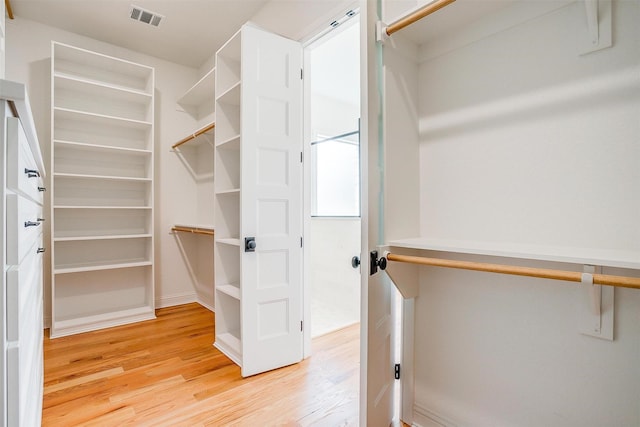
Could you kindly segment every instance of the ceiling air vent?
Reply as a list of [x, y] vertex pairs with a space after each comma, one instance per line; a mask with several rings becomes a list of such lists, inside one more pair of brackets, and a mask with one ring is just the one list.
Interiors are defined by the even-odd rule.
[[164, 16], [158, 14], [144, 9], [134, 5], [132, 5], [130, 11], [130, 17], [135, 20], [157, 27], [158, 27], [160, 23]]

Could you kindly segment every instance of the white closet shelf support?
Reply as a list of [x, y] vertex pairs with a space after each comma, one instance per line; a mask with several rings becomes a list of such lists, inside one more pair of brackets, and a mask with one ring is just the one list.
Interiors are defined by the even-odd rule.
[[[584, 17], [586, 17], [586, 29], [579, 39], [581, 41], [580, 48], [580, 54], [585, 54], [597, 51], [612, 46], [612, 7], [611, 0], [583, 0], [584, 8]], [[577, 28], [585, 28], [585, 24], [581, 23]]]

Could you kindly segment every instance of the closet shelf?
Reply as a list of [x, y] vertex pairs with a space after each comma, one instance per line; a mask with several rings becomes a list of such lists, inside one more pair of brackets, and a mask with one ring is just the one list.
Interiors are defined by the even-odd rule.
[[88, 123], [111, 124], [115, 124], [119, 126], [143, 130], [147, 130], [152, 127], [152, 123], [147, 121], [143, 121], [114, 116], [88, 112], [84, 111], [60, 107], [54, 107], [54, 113], [58, 115], [58, 120], [71, 119], [82, 119]]
[[197, 82], [181, 97], [177, 101], [179, 105], [196, 107], [206, 103], [209, 99], [212, 104], [215, 98], [215, 67], [209, 71]]
[[101, 81], [110, 84], [147, 92], [153, 94], [153, 67], [135, 63], [127, 60], [56, 42], [55, 47], [55, 61], [53, 65], [54, 72], [60, 72], [82, 78]]
[[402, 248], [466, 254], [484, 255], [533, 260], [571, 263], [623, 268], [640, 269], [640, 252], [634, 251], [623, 251], [607, 249], [579, 248], [548, 246], [524, 245], [519, 244], [452, 240], [428, 238], [409, 238], [389, 241], [387, 246]]
[[240, 148], [240, 135], [238, 134], [220, 142], [216, 144], [216, 147], [220, 149], [237, 150], [241, 149]]
[[196, 131], [192, 134], [182, 139], [173, 145], [172, 144], [172, 149], [175, 149], [188, 142], [194, 140], [199, 136], [205, 134], [209, 134], [207, 133], [215, 128], [215, 122], [213, 122]]
[[81, 179], [104, 180], [124, 181], [145, 182], [150, 182], [153, 180], [150, 178], [129, 177], [117, 176], [93, 175], [83, 174], [61, 173], [54, 173], [54, 177]]
[[240, 300], [240, 291], [239, 284], [228, 284], [224, 285], [219, 285], [217, 286], [217, 290], [235, 299]]
[[114, 209], [118, 210], [121, 209], [144, 210], [150, 210], [153, 208], [150, 206], [111, 206], [109, 205], [105, 206], [83, 205], [54, 205], [53, 208], [56, 209]]
[[140, 238], [151, 238], [153, 234], [132, 234], [122, 235], [112, 234], [110, 235], [99, 235], [77, 236], [54, 237], [54, 242], [75, 241], [107, 240], [129, 239]]
[[60, 72], [55, 72], [54, 77], [56, 84], [56, 89], [75, 90], [81, 90], [86, 93], [91, 95], [136, 102], [149, 102], [152, 95], [146, 92], [122, 86], [107, 83], [87, 78], [83, 78]]
[[152, 154], [152, 151], [148, 150], [131, 148], [115, 146], [111, 146], [78, 142], [55, 139], [54, 144], [76, 148], [85, 150], [89, 151], [106, 152], [121, 152], [134, 155], [138, 154], [142, 156], [146, 156]]
[[239, 81], [234, 83], [231, 87], [222, 93], [220, 95], [217, 99], [217, 102], [229, 105], [238, 106], [240, 105], [240, 97], [241, 93], [240, 90], [241, 86], [241, 82]]
[[173, 232], [183, 232], [197, 234], [208, 235], [212, 236], [215, 234], [213, 226], [206, 226], [184, 225], [176, 225], [170, 230]]
[[225, 347], [233, 351], [238, 357], [241, 353], [241, 343], [239, 338], [233, 333], [229, 332], [230, 333], [225, 333], [217, 335], [216, 340], [216, 346], [221, 344]]
[[240, 190], [241, 191], [239, 188], [235, 188], [233, 189], [217, 191], [216, 190], [216, 195], [225, 195], [240, 194]]
[[216, 243], [227, 245], [240, 247], [240, 239], [238, 238], [222, 238], [220, 239], [216, 239]]
[[110, 262], [102, 264], [98, 263], [77, 264], [57, 266], [54, 270], [54, 274], [64, 274], [84, 272], [130, 268], [136, 267], [151, 266], [153, 261], [140, 259], [141, 260], [129, 260], [126, 262], [122, 262], [118, 263]]

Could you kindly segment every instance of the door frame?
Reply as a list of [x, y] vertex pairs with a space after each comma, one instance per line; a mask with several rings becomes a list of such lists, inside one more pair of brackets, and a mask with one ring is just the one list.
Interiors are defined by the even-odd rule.
[[[325, 26], [320, 31], [315, 31], [302, 40], [303, 58], [303, 71], [305, 78], [303, 78], [303, 172], [303, 289], [303, 329], [304, 333], [303, 344], [303, 358], [309, 358], [312, 353], [311, 344], [312, 340], [311, 333], [311, 297], [312, 293], [310, 272], [311, 246], [308, 242], [310, 238], [311, 218], [311, 210], [312, 206], [311, 197], [312, 169], [310, 161], [311, 157], [310, 136], [310, 114], [307, 95], [310, 91], [310, 80], [307, 73], [310, 57], [309, 48], [324, 37], [336, 29], [330, 26]], [[332, 22], [335, 16], [339, 22], [346, 22], [345, 15], [347, 11], [360, 9], [361, 3], [356, 1], [345, 7], [341, 8], [341, 12], [332, 16], [326, 22]], [[361, 174], [360, 190], [361, 194], [361, 206], [360, 219], [362, 225], [362, 194], [362, 172]], [[360, 161], [362, 170], [362, 150], [360, 150]], [[360, 106], [362, 115], [362, 101]], [[362, 142], [362, 133], [359, 138]], [[362, 318], [362, 311], [360, 317]]]
[[[360, 360], [359, 421], [361, 426], [375, 425], [388, 426], [391, 420], [373, 419], [369, 420], [369, 402], [376, 398], [368, 395], [368, 380], [369, 356], [368, 351], [369, 284], [370, 280], [377, 281], [381, 275], [369, 276], [369, 251], [376, 248], [378, 235], [377, 213], [382, 207], [378, 199], [378, 192], [381, 187], [382, 176], [375, 167], [378, 161], [379, 123], [382, 108], [379, 98], [378, 86], [375, 24], [381, 19], [378, 15], [378, 1], [368, 0], [357, 0], [338, 10], [333, 16], [340, 16], [351, 9], [359, 9], [360, 21], [360, 67], [361, 119], [360, 123], [361, 225], [361, 297], [360, 320]], [[304, 349], [305, 359], [311, 355], [310, 312], [310, 286], [308, 262], [310, 255], [310, 246], [305, 244], [303, 253]], [[310, 235], [310, 168], [303, 162], [303, 203], [304, 223], [303, 228], [305, 239]], [[303, 45], [303, 65], [307, 63], [307, 47], [327, 31], [326, 27], [300, 38]], [[303, 154], [306, 163], [309, 156], [309, 141], [307, 141], [309, 117], [308, 109], [303, 107], [305, 137]], [[407, 395], [409, 401], [400, 400], [401, 418], [407, 409], [412, 408], [413, 399]], [[308, 82], [305, 78], [303, 92], [308, 93]], [[412, 340], [402, 342], [405, 351]], [[411, 385], [406, 381], [402, 381], [401, 388]], [[412, 330], [403, 329], [403, 338]], [[373, 218], [370, 218], [370, 200], [372, 204]], [[402, 362], [407, 361], [403, 350]], [[404, 304], [404, 310], [413, 308]]]

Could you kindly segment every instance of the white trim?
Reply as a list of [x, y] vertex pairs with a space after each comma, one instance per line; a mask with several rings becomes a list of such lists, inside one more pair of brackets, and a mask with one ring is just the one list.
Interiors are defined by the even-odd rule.
[[369, 295], [368, 291], [370, 278], [368, 261], [369, 247], [369, 196], [370, 192], [369, 173], [369, 147], [377, 143], [377, 124], [376, 120], [379, 110], [377, 99], [375, 45], [375, 31], [371, 23], [378, 21], [376, 5], [369, 1], [361, 0], [360, 5], [360, 40], [361, 50], [360, 65], [361, 123], [360, 128], [361, 138], [361, 165], [361, 275], [360, 370], [359, 411], [359, 425], [365, 427], [368, 423], [368, 400], [368, 373], [369, 363], [368, 344], [369, 334], [368, 311]]
[[414, 406], [414, 420], [412, 426], [419, 427], [457, 427], [451, 420], [446, 418], [427, 408], [416, 403]]
[[[311, 165], [310, 161], [311, 155], [310, 145], [311, 141], [310, 130], [310, 114], [308, 106], [310, 90], [310, 81], [307, 77], [309, 71], [303, 71], [303, 170], [302, 174], [303, 178], [303, 283], [303, 359], [312, 356], [311, 315], [311, 281], [309, 269], [311, 255], [309, 239], [310, 235], [311, 213]], [[351, 1], [348, 6], [342, 5], [334, 9], [337, 13], [326, 14], [331, 18], [321, 17], [322, 25], [314, 25], [314, 30], [299, 38], [303, 48], [303, 70], [309, 70], [310, 50], [315, 44], [329, 35], [333, 36], [344, 29], [354, 25], [361, 25], [361, 21], [353, 22], [351, 18], [359, 15], [359, 5], [358, 1]], [[346, 12], [352, 10], [356, 11], [355, 15], [346, 19], [338, 27], [332, 27], [327, 23], [343, 18]]]
[[214, 305], [212, 305], [199, 298], [198, 297], [196, 302], [205, 308], [214, 313], [215, 313], [215, 309]]
[[415, 362], [414, 358], [415, 354], [414, 345], [415, 317], [415, 298], [402, 299], [402, 320], [400, 332], [402, 336], [401, 345], [401, 361], [400, 390], [400, 419], [409, 425], [415, 421], [415, 413], [413, 409], [415, 402]]
[[[310, 244], [309, 243], [311, 219], [311, 172], [309, 159], [311, 151], [310, 146], [310, 112], [308, 107], [310, 90], [310, 79], [304, 77], [303, 71], [303, 160], [302, 164], [303, 190], [303, 269], [303, 353], [303, 358], [308, 358], [312, 355], [311, 340], [311, 297], [312, 293], [310, 271], [309, 267], [311, 258]], [[309, 45], [303, 45], [303, 69], [309, 69], [310, 59]]]
[[[349, 11], [359, 9], [360, 7], [358, 0], [346, 0], [330, 10], [328, 13], [324, 14], [311, 24], [306, 25], [305, 29], [292, 38], [301, 42], [305, 49], [308, 45], [324, 35], [327, 30], [327, 25], [336, 20], [340, 20]], [[330, 32], [333, 28], [329, 27]], [[312, 28], [312, 30], [307, 30], [308, 28]]]
[[205, 305], [201, 303], [197, 297], [196, 293], [192, 291], [193, 292], [187, 292], [175, 294], [167, 296], [162, 296], [156, 299], [156, 308], [163, 308], [186, 304], [197, 302], [206, 307], [210, 308]]

